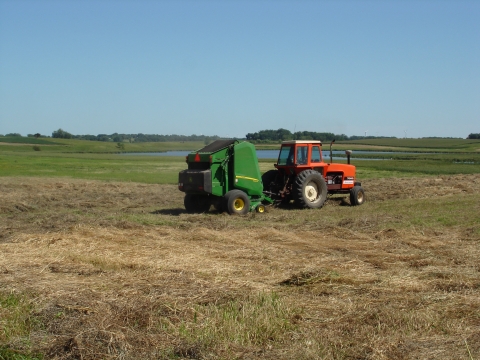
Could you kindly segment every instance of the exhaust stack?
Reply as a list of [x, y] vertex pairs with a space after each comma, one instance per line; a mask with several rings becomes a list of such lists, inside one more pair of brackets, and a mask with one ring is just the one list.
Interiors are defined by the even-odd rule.
[[352, 153], [352, 150], [346, 150], [345, 153], [347, 156], [347, 163], [350, 164], [350, 157]]
[[335, 139], [333, 139], [330, 144], [330, 163], [333, 163], [332, 148], [332, 146], [335, 141]]

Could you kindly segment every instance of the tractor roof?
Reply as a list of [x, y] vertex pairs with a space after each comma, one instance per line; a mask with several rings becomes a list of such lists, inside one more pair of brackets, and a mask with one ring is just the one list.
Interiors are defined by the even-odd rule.
[[288, 141], [283, 141], [282, 144], [317, 144], [321, 145], [322, 144], [320, 140], [290, 140]]

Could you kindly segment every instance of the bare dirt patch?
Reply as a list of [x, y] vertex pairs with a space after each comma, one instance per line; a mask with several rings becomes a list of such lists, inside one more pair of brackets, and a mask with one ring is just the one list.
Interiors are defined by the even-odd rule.
[[342, 200], [330, 199], [322, 210], [272, 209], [265, 214], [236, 217], [216, 213], [193, 215], [183, 212], [183, 195], [175, 186], [59, 179], [0, 178], [0, 293], [26, 295], [35, 307], [32, 315], [36, 320], [28, 335], [8, 337], [6, 333], [0, 334], [0, 343], [18, 350], [32, 349], [50, 359], [153, 359], [166, 358], [217, 359], [299, 359], [445, 359], [478, 357], [480, 353], [480, 266], [480, 225], [411, 226], [412, 219], [402, 212], [380, 213], [383, 204], [396, 204], [404, 200], [413, 207], [428, 202], [437, 207], [452, 198], [464, 201], [480, 194], [480, 175], [459, 175], [432, 178], [384, 179], [365, 181], [368, 203], [357, 208], [342, 205]]

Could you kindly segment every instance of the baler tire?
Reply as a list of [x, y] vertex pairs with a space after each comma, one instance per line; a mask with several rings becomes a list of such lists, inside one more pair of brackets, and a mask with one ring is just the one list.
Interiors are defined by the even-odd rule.
[[327, 195], [327, 186], [325, 181], [321, 174], [314, 170], [304, 170], [296, 176], [294, 184], [294, 194], [296, 203], [303, 208], [321, 208], [325, 203]]
[[232, 190], [226, 193], [224, 197], [225, 200], [224, 205], [224, 209], [231, 215], [245, 215], [249, 212], [250, 208], [250, 200], [247, 194], [240, 190]]
[[366, 200], [365, 193], [363, 187], [356, 185], [350, 191], [350, 202], [352, 206], [357, 206], [362, 205], [365, 201]]
[[266, 209], [266, 208], [263, 204], [259, 204], [256, 208], [256, 210], [255, 208], [256, 212], [261, 213], [265, 213]]
[[210, 199], [206, 196], [204, 196], [196, 194], [191, 194], [187, 193], [184, 198], [184, 204], [185, 208], [188, 213], [204, 213], [209, 211], [211, 204]]

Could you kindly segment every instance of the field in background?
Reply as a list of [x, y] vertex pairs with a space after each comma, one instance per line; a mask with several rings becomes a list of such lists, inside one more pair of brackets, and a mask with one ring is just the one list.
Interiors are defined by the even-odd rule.
[[[51, 139], [63, 145], [27, 144], [13, 144], [1, 143], [0, 148], [0, 176], [20, 176], [67, 177], [87, 179], [125, 181], [148, 183], [176, 183], [178, 172], [185, 167], [184, 157], [162, 157], [117, 155], [121, 152], [156, 152], [172, 150], [193, 150], [205, 146], [200, 142], [154, 143], [124, 143], [125, 148], [120, 150], [115, 143], [78, 140]], [[355, 150], [385, 151], [393, 149], [389, 147], [379, 148], [374, 138], [369, 145], [360, 145], [356, 142], [343, 143], [334, 145], [334, 149], [353, 149], [352, 162], [358, 166], [358, 178], [363, 179], [381, 177], [412, 176], [449, 174], [472, 174], [480, 172], [480, 140], [437, 139], [423, 139], [419, 140], [407, 139], [390, 139], [405, 146], [400, 148], [401, 153], [392, 152], [364, 154], [355, 153]], [[428, 149], [424, 152], [419, 152], [419, 148], [409, 145], [425, 145], [449, 146], [445, 148]], [[260, 164], [262, 172], [273, 168], [273, 160], [262, 160]], [[270, 146], [256, 145], [261, 149], [269, 148], [279, 149], [279, 144]], [[0, 141], [6, 141], [7, 138], [0, 138]], [[448, 149], [456, 152], [446, 153]], [[357, 160], [357, 158], [368, 159], [373, 160]], [[41, 150], [35, 151], [35, 146]], [[44, 139], [37, 139], [43, 141], [48, 141]]]
[[[299, 210], [294, 207], [271, 209], [266, 213], [235, 217], [213, 212], [193, 216], [183, 211], [183, 195], [175, 186], [178, 171], [185, 168], [184, 158], [129, 156], [113, 154], [116, 144], [64, 140], [65, 145], [41, 146], [41, 151], [34, 151], [31, 145], [0, 145], [0, 359], [384, 359], [477, 359], [480, 355], [480, 170], [478, 163], [458, 162], [450, 156], [479, 156], [474, 147], [462, 154], [413, 154], [427, 158], [357, 161], [358, 175], [366, 191], [367, 202], [359, 207], [350, 207], [346, 198], [333, 197], [319, 210]], [[261, 170], [272, 168], [272, 161], [261, 161]], [[141, 152], [158, 143], [137, 145]], [[90, 151], [87, 143], [94, 143], [95, 151]], [[70, 146], [68, 151], [58, 150]]]
[[480, 152], [480, 144], [479, 140], [471, 139], [451, 139], [437, 138], [415, 139], [411, 139], [407, 138], [403, 139], [372, 139], [338, 142], [338, 144], [347, 145], [354, 145], [366, 147], [377, 146], [375, 147], [406, 149], [404, 148], [417, 149], [417, 151], [431, 151], [433, 150], [443, 152]]
[[[334, 149], [339, 149], [343, 150], [350, 149], [354, 150], [375, 151], [432, 152], [469, 152], [480, 153], [480, 141], [473, 139], [445, 139], [441, 138], [435, 139], [391, 139], [385, 138], [383, 139], [368, 139], [360, 140], [338, 141], [334, 143]], [[256, 148], [273, 149], [278, 148], [278, 144], [259, 144]], [[327, 150], [330, 144], [329, 142], [323, 142], [323, 149]]]
[[[122, 148], [119, 148], [118, 143], [110, 142], [93, 141], [69, 139], [32, 138], [18, 137], [0, 137], [0, 153], [9, 151], [14, 152], [21, 152], [30, 153], [35, 151], [39, 152], [41, 151], [51, 153], [110, 153], [133, 152], [159, 152], [173, 150], [196, 150], [206, 145], [202, 142], [146, 142], [130, 143], [124, 142]], [[37, 147], [36, 151], [34, 148], [35, 144]]]
[[[0, 137], [0, 150], [24, 151], [28, 152], [33, 150], [32, 145], [38, 145], [41, 150], [52, 152], [104, 153], [127, 152], [155, 152], [171, 150], [194, 150], [199, 149], [205, 145], [203, 142], [156, 142], [148, 143], [140, 142], [136, 143], [122, 142], [124, 149], [118, 147], [117, 143], [69, 139], [45, 138], [7, 137]], [[427, 152], [451, 152], [458, 153], [467, 152], [480, 153], [480, 141], [473, 139], [448, 139], [438, 138], [416, 139], [388, 139], [369, 139], [349, 141], [339, 141], [335, 143], [334, 148], [342, 150], [350, 149], [355, 150], [378, 151], [404, 151]], [[257, 149], [278, 149], [280, 144], [256, 144]], [[329, 143], [323, 142], [324, 150], [328, 149]]]

